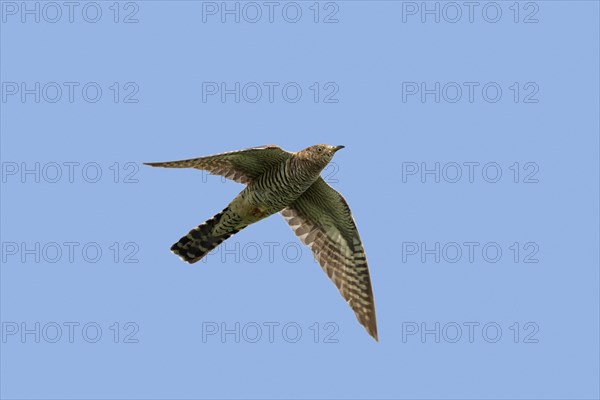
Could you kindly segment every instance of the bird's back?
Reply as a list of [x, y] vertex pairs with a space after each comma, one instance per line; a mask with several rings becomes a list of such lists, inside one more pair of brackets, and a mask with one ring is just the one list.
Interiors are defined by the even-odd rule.
[[276, 213], [288, 206], [307, 190], [319, 177], [320, 171], [309, 168], [303, 168], [302, 164], [293, 157], [268, 169], [255, 180], [248, 185], [242, 194], [252, 205], [260, 207], [262, 211], [268, 215]]

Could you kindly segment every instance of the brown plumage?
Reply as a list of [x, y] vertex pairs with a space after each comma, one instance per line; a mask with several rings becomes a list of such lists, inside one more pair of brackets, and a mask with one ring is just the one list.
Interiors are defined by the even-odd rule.
[[172, 246], [171, 250], [186, 262], [195, 263], [225, 240], [247, 226], [277, 212], [281, 213], [297, 236], [311, 249], [316, 259], [355, 313], [359, 321], [373, 338], [378, 339], [373, 295], [365, 253], [349, 207], [344, 198], [320, 177], [320, 173], [331, 160], [336, 151], [344, 146], [315, 145], [296, 153], [290, 153], [276, 146], [266, 146], [186, 160], [146, 164], [157, 167], [202, 169], [247, 185], [224, 210], [192, 230]]

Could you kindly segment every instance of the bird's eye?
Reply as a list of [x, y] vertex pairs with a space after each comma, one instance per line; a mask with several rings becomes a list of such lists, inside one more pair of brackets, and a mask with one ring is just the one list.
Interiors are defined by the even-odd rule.
[[322, 152], [323, 148], [322, 150], [322, 147], [318, 147], [317, 150], [318, 152]]

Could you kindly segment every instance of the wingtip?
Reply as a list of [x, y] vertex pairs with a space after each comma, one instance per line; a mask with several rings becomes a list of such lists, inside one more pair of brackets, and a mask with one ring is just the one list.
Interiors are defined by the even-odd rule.
[[379, 342], [378, 335], [377, 331], [372, 331], [374, 332], [368, 331], [369, 335], [378, 343]]

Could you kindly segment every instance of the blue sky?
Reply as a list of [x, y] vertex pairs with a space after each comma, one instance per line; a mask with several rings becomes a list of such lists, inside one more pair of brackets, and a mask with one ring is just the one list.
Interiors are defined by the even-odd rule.
[[[157, 1], [78, 3], [74, 6], [1, 2], [1, 159], [2, 163], [1, 396], [7, 398], [593, 398], [599, 397], [598, 144], [598, 2], [480, 2], [470, 8], [460, 3], [377, 1], [242, 3]], [[353, 211], [368, 257], [376, 303], [380, 343], [368, 336], [329, 280], [278, 214], [244, 230], [196, 265], [186, 265], [168, 251], [174, 241], [223, 208], [243, 187], [194, 170], [151, 169], [140, 163], [190, 158], [271, 143], [295, 152], [314, 143], [345, 144], [322, 176], [344, 195]]]

